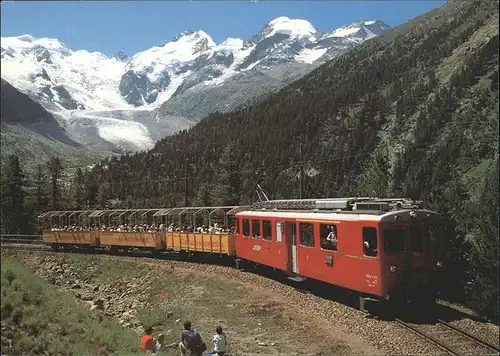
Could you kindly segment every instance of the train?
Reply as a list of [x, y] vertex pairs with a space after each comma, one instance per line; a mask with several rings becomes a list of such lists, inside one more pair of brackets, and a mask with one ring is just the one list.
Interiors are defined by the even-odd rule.
[[[437, 285], [442, 264], [442, 216], [438, 213], [424, 208], [423, 202], [405, 198], [350, 197], [344, 198], [263, 200], [247, 206], [201, 207], [185, 207], [146, 209], [50, 211], [38, 216], [44, 242], [55, 250], [76, 248], [120, 250], [145, 249], [157, 254], [172, 251], [194, 254], [215, 254], [233, 258], [237, 267], [244, 263], [266, 266], [283, 272], [289, 278], [298, 282], [310, 279], [317, 280], [343, 288], [359, 296], [360, 308], [365, 310], [374, 305], [397, 307], [410, 302], [419, 303], [435, 302]], [[215, 220], [224, 225], [227, 230], [198, 230], [193, 227], [208, 222], [208, 226], [216, 226]], [[106, 225], [128, 224], [138, 226], [133, 232], [117, 228], [110, 232]], [[71, 224], [78, 228], [69, 231], [52, 227]], [[94, 228], [81, 228], [93, 224]]]

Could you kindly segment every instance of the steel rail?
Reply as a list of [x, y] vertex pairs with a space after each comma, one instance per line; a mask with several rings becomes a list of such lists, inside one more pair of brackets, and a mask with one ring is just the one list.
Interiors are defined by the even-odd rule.
[[[448, 345], [444, 342], [437, 339], [427, 332], [422, 331], [406, 322], [398, 318], [395, 318], [395, 321], [402, 326], [408, 329], [434, 344], [443, 350], [453, 355], [458, 356], [464, 355], [454, 348]], [[454, 332], [454, 333], [466, 338], [474, 343], [497, 353], [500, 351], [499, 348], [489, 343], [482, 340], [477, 337], [466, 332], [446, 322], [439, 318], [436, 325], [440, 325]]]
[[444, 321], [445, 320], [438, 319], [438, 323], [448, 328], [449, 329], [454, 331], [458, 333], [472, 341], [478, 344], [495, 352], [500, 352], [500, 348], [496, 347], [496, 346], [485, 341], [480, 339], [479, 338], [464, 331], [459, 328]]
[[418, 329], [407, 323], [398, 318], [395, 318], [396, 323], [397, 322], [404, 327], [412, 331], [425, 339], [430, 341], [437, 346], [445, 351], [446, 351], [453, 355], [457, 356], [461, 356], [462, 355], [455, 350], [446, 345], [432, 336]]

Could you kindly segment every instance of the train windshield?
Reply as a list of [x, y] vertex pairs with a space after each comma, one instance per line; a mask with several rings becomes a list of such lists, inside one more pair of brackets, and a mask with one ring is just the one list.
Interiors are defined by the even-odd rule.
[[441, 240], [442, 233], [441, 228], [440, 226], [433, 224], [429, 224], [431, 225], [426, 226], [426, 232], [430, 250], [439, 249], [441, 246], [442, 241]]
[[384, 241], [384, 249], [385, 253], [390, 254], [397, 253], [401, 253], [406, 251], [406, 245], [407, 233], [405, 227], [391, 227], [383, 229]]
[[422, 229], [420, 226], [411, 226], [410, 229], [409, 246], [409, 250], [415, 252], [422, 252], [423, 250], [424, 241], [424, 237]]

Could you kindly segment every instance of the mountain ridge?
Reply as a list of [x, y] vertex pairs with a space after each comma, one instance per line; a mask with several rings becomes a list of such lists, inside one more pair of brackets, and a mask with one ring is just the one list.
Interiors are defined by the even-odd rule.
[[43, 106], [52, 113], [73, 139], [98, 151], [131, 152], [151, 148], [156, 140], [190, 127], [209, 113], [216, 111], [226, 112], [262, 99], [305, 74], [323, 62], [348, 50], [374, 35], [370, 29], [380, 34], [389, 27], [379, 21], [365, 21], [350, 25], [351, 33], [342, 33], [342, 28], [321, 34], [308, 21], [279, 17], [262, 27], [252, 38], [245, 40], [230, 37], [217, 45], [205, 31], [185, 31], [166, 43], [132, 55], [120, 51], [110, 58], [98, 52], [70, 49], [57, 39], [37, 39], [30, 35], [2, 39], [2, 78]]
[[[300, 46], [310, 48], [314, 47], [314, 41], [335, 38], [341, 42], [343, 38], [357, 43], [379, 34], [389, 27], [380, 21], [359, 21], [344, 28], [355, 30], [347, 33], [340, 28], [324, 33], [319, 32], [306, 20], [278, 17], [260, 29], [252, 38], [245, 40], [229, 37], [217, 45], [208, 34], [202, 30], [187, 30], [176, 36], [173, 40], [132, 55], [120, 52], [109, 58], [100, 52], [90, 52], [83, 50], [72, 50], [59, 40], [50, 38], [36, 38], [30, 35], [23, 35], [16, 37], [2, 37], [2, 62], [5, 66], [1, 76], [22, 91], [29, 81], [43, 89], [45, 94], [52, 97], [59, 95], [65, 96], [66, 100], [55, 101], [60, 109], [72, 110], [81, 109], [97, 110], [110, 109], [132, 109], [136, 107], [155, 108], [154, 103], [158, 105], [168, 100], [179, 88], [182, 77], [176, 81], [175, 77], [191, 71], [201, 64], [213, 66], [215, 71], [210, 76], [212, 81], [224, 74], [227, 79], [236, 73], [256, 67], [263, 58], [261, 51], [276, 52], [276, 48], [268, 48], [279, 44], [285, 47], [294, 45], [299, 47], [291, 50], [290, 55], [300, 51]], [[93, 102], [85, 98], [85, 90], [94, 90], [97, 95], [110, 96], [104, 100]], [[62, 75], [58, 76], [51, 67], [53, 65], [64, 72], [70, 79], [65, 80]], [[29, 58], [34, 59], [35, 68], [24, 68], [21, 64], [27, 64]], [[105, 92], [101, 86], [110, 84], [116, 92]], [[62, 93], [53, 88], [59, 84], [67, 90]], [[357, 32], [364, 32], [361, 38], [352, 37]], [[77, 83], [80, 88], [69, 85], [68, 80]], [[85, 85], [85, 80], [91, 81], [94, 88]], [[95, 67], [82, 70], [77, 67]], [[78, 74], [83, 78], [73, 75], [80, 72], [85, 74]], [[20, 68], [26, 72], [19, 75]], [[272, 60], [279, 60], [279, 54]], [[286, 62], [294, 58], [284, 58]], [[67, 63], [71, 68], [63, 68]], [[104, 80], [97, 80], [100, 75]], [[323, 54], [311, 62], [318, 60]], [[74, 73], [70, 77], [68, 71]], [[36, 63], [46, 64], [37, 66]]]

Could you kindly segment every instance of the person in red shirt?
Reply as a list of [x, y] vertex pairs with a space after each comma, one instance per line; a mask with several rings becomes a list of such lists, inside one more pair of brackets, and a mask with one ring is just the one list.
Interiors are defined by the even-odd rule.
[[141, 338], [140, 343], [140, 350], [144, 352], [150, 351], [155, 352], [156, 348], [156, 343], [152, 335], [153, 331], [152, 327], [146, 327], [145, 330], [145, 335]]

